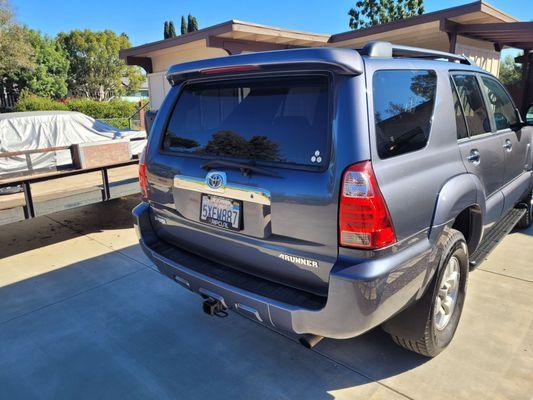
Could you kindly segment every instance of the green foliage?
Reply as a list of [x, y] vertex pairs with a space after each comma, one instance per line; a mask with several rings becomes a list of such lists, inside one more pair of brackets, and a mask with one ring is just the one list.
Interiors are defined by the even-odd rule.
[[499, 74], [499, 78], [502, 83], [507, 86], [512, 86], [517, 85], [521, 83], [522, 75], [522, 68], [520, 64], [516, 64], [513, 56], [507, 55], [500, 63]]
[[67, 96], [67, 82], [69, 62], [64, 51], [59, 45], [56, 40], [43, 36], [37, 31], [25, 28], [25, 32], [33, 49], [32, 61], [36, 64], [33, 70], [22, 69], [18, 75], [18, 84], [20, 88], [25, 88], [35, 95], [54, 98], [61, 98]]
[[414, 16], [424, 14], [423, 0], [358, 0], [353, 8], [350, 9], [348, 13], [350, 17], [349, 22], [349, 28], [356, 29], [365, 28], [398, 20]]
[[18, 75], [22, 70], [31, 71], [35, 68], [35, 63], [33, 59], [33, 49], [29, 42], [27, 35], [27, 31], [22, 27], [14, 22], [12, 12], [9, 4], [7, 0], [0, 0], [0, 86], [11, 92], [20, 90], [17, 84]]
[[169, 21], [168, 25], [169, 27], [169, 38], [171, 38], [176, 37], [176, 33], [173, 21]]
[[40, 97], [30, 93], [27, 91], [23, 91], [15, 107], [15, 111], [37, 111], [60, 110], [68, 110], [68, 106], [64, 103], [45, 97]]
[[70, 99], [65, 102], [56, 101], [50, 98], [37, 96], [26, 91], [23, 91], [14, 111], [75, 111], [80, 112], [93, 118], [101, 120], [119, 128], [125, 129], [129, 127], [129, 119], [135, 112], [137, 108], [136, 104], [134, 103], [116, 99], [106, 102], [102, 102], [91, 99]]
[[164, 24], [164, 39], [168, 39], [169, 37], [169, 25], [168, 21], [165, 21]]
[[66, 103], [69, 110], [73, 111], [77, 111], [97, 119], [118, 118], [129, 117], [135, 113], [136, 109], [136, 104], [134, 103], [116, 99], [106, 102], [102, 102], [89, 99], [71, 99]]
[[107, 100], [115, 96], [119, 96], [128, 92], [137, 90], [144, 77], [137, 67], [127, 66], [124, 61], [119, 58], [119, 50], [132, 47], [126, 34], [118, 35], [112, 31], [108, 30], [97, 32], [89, 30], [74, 30], [67, 33], [60, 33], [57, 39], [67, 55], [70, 62], [69, 69], [68, 88], [70, 93], [75, 96], [92, 98], [100, 101]]
[[189, 14], [187, 20], [187, 32], [193, 32], [198, 30], [199, 29], [198, 24], [196, 17], [192, 16], [193, 15]]
[[187, 33], [187, 22], [184, 15], [183, 17], [182, 15], [181, 20], [181, 26], [180, 31], [182, 35], [186, 33]]

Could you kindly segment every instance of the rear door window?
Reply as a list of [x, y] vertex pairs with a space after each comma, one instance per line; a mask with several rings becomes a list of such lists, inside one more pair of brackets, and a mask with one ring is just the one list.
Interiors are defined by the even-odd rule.
[[166, 132], [163, 145], [165, 150], [199, 156], [210, 157], [219, 157], [310, 166], [323, 166], [327, 161], [329, 138], [329, 79], [326, 75], [304, 76], [252, 79], [233, 81], [218, 81], [190, 84], [185, 86], [172, 113]]
[[470, 136], [474, 136], [486, 133], [491, 132], [491, 127], [490, 122], [483, 98], [476, 76], [472, 74], [465, 74], [457, 73], [452, 75], [462, 107]]
[[482, 76], [482, 80], [485, 92], [486, 92], [490, 110], [493, 114], [496, 125], [496, 129], [499, 130], [507, 129], [518, 122], [518, 119], [513, 102], [507, 93], [499, 83], [494, 79], [487, 76]]
[[435, 100], [437, 79], [435, 71], [425, 70], [382, 70], [374, 73], [373, 82], [374, 115], [376, 130], [378, 155], [382, 158], [387, 158], [421, 149], [426, 146], [429, 136]]
[[452, 95], [454, 106], [455, 115], [457, 132], [457, 139], [464, 139], [468, 137], [468, 131], [461, 103], [460, 102], [455, 85], [452, 79], [450, 77], [450, 82], [452, 91]]

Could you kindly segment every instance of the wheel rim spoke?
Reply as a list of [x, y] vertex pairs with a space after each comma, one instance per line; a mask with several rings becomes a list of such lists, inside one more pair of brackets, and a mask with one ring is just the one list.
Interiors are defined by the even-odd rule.
[[454, 311], [459, 288], [460, 276], [460, 265], [458, 259], [454, 256], [452, 256], [446, 265], [435, 300], [434, 309], [434, 322], [437, 329], [442, 330], [446, 327], [449, 322]]

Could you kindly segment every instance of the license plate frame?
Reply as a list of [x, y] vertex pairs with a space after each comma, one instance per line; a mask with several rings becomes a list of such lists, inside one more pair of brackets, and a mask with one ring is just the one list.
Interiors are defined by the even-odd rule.
[[[224, 229], [235, 231], [239, 231], [243, 229], [243, 201], [210, 194], [202, 193], [200, 200], [199, 221], [206, 224]], [[214, 216], [213, 213], [218, 214], [218, 211], [214, 211], [214, 209], [221, 209], [215, 206], [217, 202], [219, 206], [226, 202], [226, 207], [221, 210], [219, 219], [218, 215]], [[236, 206], [238, 208], [237, 215], [234, 215]], [[228, 212], [231, 212], [231, 216], [226, 216]], [[204, 210], [204, 204], [208, 207]], [[226, 210], [225, 214], [222, 213]]]

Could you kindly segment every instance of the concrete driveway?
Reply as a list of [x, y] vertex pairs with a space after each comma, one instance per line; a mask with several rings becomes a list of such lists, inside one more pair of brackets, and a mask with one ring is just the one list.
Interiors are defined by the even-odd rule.
[[324, 340], [313, 350], [306, 350], [293, 339], [233, 313], [227, 318], [211, 318], [202, 313], [200, 299], [157, 273], [138, 247], [129, 212], [137, 200], [129, 198], [69, 211], [1, 227], [0, 239], [0, 397], [5, 399], [34, 398], [53, 398], [312, 399], [533, 399], [533, 230], [512, 233], [477, 271], [471, 274], [465, 310], [455, 339], [447, 351], [430, 361], [397, 347], [379, 328], [356, 339], [340, 341]]

